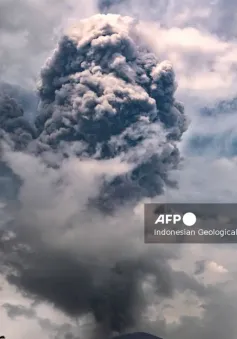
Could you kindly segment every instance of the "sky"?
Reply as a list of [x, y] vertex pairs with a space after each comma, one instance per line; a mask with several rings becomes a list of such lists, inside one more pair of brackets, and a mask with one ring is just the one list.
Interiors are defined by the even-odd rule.
[[[0, 84], [23, 108], [24, 114], [10, 101], [5, 107], [0, 95], [0, 134], [4, 142], [1, 151], [0, 242], [0, 332], [8, 338], [103, 338], [119, 331], [146, 330], [165, 339], [203, 338], [207, 339], [236, 338], [237, 328], [235, 317], [237, 300], [235, 245], [205, 245], [199, 244], [165, 245], [147, 245], [143, 243], [142, 205], [145, 192], [150, 191], [149, 201], [168, 200], [178, 202], [235, 202], [237, 195], [235, 187], [237, 159], [235, 127], [236, 117], [237, 74], [236, 7], [234, 1], [153, 0], [111, 0], [91, 1], [0, 0]], [[120, 53], [118, 40], [127, 44], [126, 56], [132, 69], [143, 74], [157, 63], [149, 90], [160, 96], [162, 110], [173, 95], [184, 106], [170, 105], [167, 110], [174, 120], [164, 121], [165, 129], [155, 125], [149, 130], [144, 121], [129, 125], [129, 139], [140, 133], [144, 136], [144, 143], [131, 151], [124, 135], [126, 111], [130, 110], [137, 117], [137, 104], [152, 116], [158, 105], [143, 84], [142, 76], [131, 87], [123, 85], [129, 75], [127, 62], [120, 58], [113, 59], [108, 52], [103, 60], [103, 45]], [[130, 99], [123, 102], [121, 123], [121, 139], [112, 138], [105, 152], [100, 146], [101, 135], [113, 134], [112, 130], [96, 134], [90, 125], [86, 133], [97, 138], [85, 138], [85, 144], [76, 143], [78, 135], [72, 121], [76, 118], [82, 132], [86, 126], [78, 115], [71, 118], [68, 112], [88, 112], [96, 106], [97, 119], [102, 124], [102, 115], [112, 110], [107, 105], [108, 96], [113, 96], [115, 113], [121, 104], [118, 88]], [[158, 178], [155, 172], [138, 189], [124, 181], [123, 173], [130, 173], [130, 165], [140, 169], [139, 159], [149, 162], [147, 153], [169, 159], [165, 168], [156, 163], [162, 180], [151, 193]], [[87, 199], [109, 205], [106, 196], [114, 201], [120, 197], [112, 190], [117, 181], [112, 178], [122, 179], [121, 194], [132, 192], [140, 198], [134, 206], [132, 195], [110, 216], [96, 210], [86, 211]], [[137, 49], [132, 40], [133, 26], [155, 59]], [[118, 31], [117, 40], [99, 39], [102, 30], [108, 35], [106, 23], [109, 19]], [[83, 75], [74, 73], [68, 87], [68, 77], [81, 57], [84, 62]], [[169, 84], [161, 94], [157, 89], [161, 74]], [[81, 54], [74, 57], [74, 50], [70, 43], [74, 39], [80, 43]], [[99, 13], [122, 15], [122, 20], [113, 17], [93, 17]], [[99, 71], [94, 69], [93, 61], [101, 55]], [[174, 187], [168, 184], [166, 173], [178, 184]], [[169, 127], [172, 131], [172, 143], [166, 138]], [[98, 38], [91, 49], [85, 43]], [[75, 154], [86, 155], [86, 159], [80, 162]], [[75, 137], [66, 135], [63, 123]], [[104, 98], [100, 95], [98, 82], [104, 89]], [[40, 111], [35, 128], [30, 125]], [[70, 40], [60, 40], [65, 31]], [[84, 88], [90, 89], [89, 97], [84, 96]], [[175, 117], [180, 120], [179, 129], [175, 126]], [[83, 100], [78, 100], [78, 92], [83, 96]], [[119, 152], [118, 142], [125, 152]], [[7, 114], [13, 106], [13, 115]], [[17, 119], [11, 124], [9, 117]], [[116, 271], [111, 275], [111, 266]]]

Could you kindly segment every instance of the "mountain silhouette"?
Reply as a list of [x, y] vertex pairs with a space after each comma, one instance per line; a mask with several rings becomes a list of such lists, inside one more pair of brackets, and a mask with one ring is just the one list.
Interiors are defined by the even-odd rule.
[[124, 334], [114, 337], [113, 339], [163, 339], [161, 338], [156, 336], [145, 332], [136, 332], [132, 333]]

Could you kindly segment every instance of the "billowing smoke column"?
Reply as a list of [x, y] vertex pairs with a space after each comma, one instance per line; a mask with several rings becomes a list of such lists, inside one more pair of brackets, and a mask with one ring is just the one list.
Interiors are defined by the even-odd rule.
[[2, 90], [0, 93], [0, 137], [4, 138], [7, 141], [12, 144], [15, 149], [25, 149], [29, 143], [35, 136], [35, 132], [33, 128], [29, 122], [23, 117], [23, 110], [21, 106], [10, 96]]
[[[40, 100], [39, 113], [35, 123], [37, 132], [35, 136], [22, 117], [22, 111], [8, 98], [0, 108], [0, 129], [14, 141], [23, 130], [28, 131], [26, 145], [28, 154], [16, 152], [7, 156], [8, 165], [21, 177], [23, 184], [19, 196], [20, 204], [14, 219], [8, 229], [14, 230], [15, 237], [4, 237], [4, 264], [15, 269], [7, 272], [8, 281], [34, 296], [50, 302], [72, 316], [92, 314], [98, 324], [109, 332], [122, 332], [137, 325], [145, 305], [143, 282], [150, 277], [156, 294], [164, 297], [172, 295], [172, 287], [169, 275], [171, 271], [165, 253], [160, 249], [154, 253], [135, 241], [132, 235], [137, 226], [137, 220], [127, 203], [145, 197], [152, 197], [161, 194], [165, 184], [170, 184], [168, 177], [169, 170], [173, 169], [179, 164], [179, 153], [176, 145], [186, 128], [186, 121], [182, 105], [175, 101], [174, 94], [176, 88], [173, 67], [167, 62], [160, 62], [141, 38], [142, 26], [131, 18], [112, 15], [97, 15], [81, 22], [63, 37], [42, 71], [42, 79], [39, 90]], [[81, 207], [81, 202], [88, 193], [83, 187], [87, 187], [90, 192], [97, 189], [89, 182], [93, 168], [86, 165], [91, 160], [96, 168], [104, 161], [112, 159], [128, 166], [124, 174], [116, 174], [114, 178], [109, 180], [104, 176], [100, 182], [96, 199], [104, 207], [119, 201], [118, 214], [101, 214], [100, 210]], [[57, 166], [49, 167], [49, 154], [63, 156], [64, 160], [60, 163], [57, 156]]]
[[36, 122], [40, 133], [38, 145], [40, 150], [57, 149], [65, 143], [70, 144], [77, 142], [77, 155], [84, 158], [109, 159], [119, 156], [124, 161], [132, 165], [132, 170], [124, 175], [117, 177], [111, 182], [105, 183], [101, 193], [100, 199], [106, 207], [112, 201], [130, 199], [156, 195], [162, 193], [164, 183], [168, 183], [167, 173], [178, 165], [179, 155], [175, 142], [179, 140], [186, 128], [186, 122], [182, 105], [174, 100], [173, 96], [176, 88], [174, 72], [169, 62], [159, 62], [153, 53], [148, 51], [146, 44], [141, 39], [138, 32], [143, 28], [129, 17], [122, 17], [114, 15], [98, 15], [83, 21], [68, 34], [62, 38], [58, 46], [42, 71], [42, 82], [40, 88], [41, 108], [42, 112]]
[[3, 141], [9, 145], [12, 149], [20, 151], [26, 149], [31, 141], [36, 137], [36, 133], [34, 128], [24, 116], [24, 112], [22, 106], [12, 97], [18, 93], [21, 98], [25, 98], [17, 89], [12, 86], [0, 83], [0, 188], [0, 198], [9, 198], [14, 196], [16, 192], [19, 182], [17, 178], [12, 171], [2, 160], [2, 155], [3, 153], [1, 141]]

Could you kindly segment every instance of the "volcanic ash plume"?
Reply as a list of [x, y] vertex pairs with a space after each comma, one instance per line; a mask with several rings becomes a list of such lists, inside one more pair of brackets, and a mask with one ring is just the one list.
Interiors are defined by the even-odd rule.
[[16, 150], [25, 150], [36, 135], [35, 131], [32, 125], [25, 118], [23, 109], [12, 96], [10, 92], [13, 88], [10, 86], [4, 86], [4, 84], [0, 83], [0, 198], [8, 198], [16, 193], [16, 188], [18, 184], [17, 179], [14, 175], [11, 169], [5, 163], [2, 158], [3, 153], [2, 144], [2, 140], [6, 143], [11, 147]]
[[179, 140], [186, 128], [186, 122], [182, 105], [174, 100], [173, 96], [176, 88], [174, 72], [169, 62], [159, 62], [155, 55], [151, 53], [139, 34], [143, 26], [129, 17], [122, 17], [115, 15], [98, 15], [83, 21], [62, 38], [52, 56], [47, 62], [42, 71], [42, 82], [40, 87], [41, 111], [36, 123], [40, 133], [38, 140], [38, 147], [40, 151], [56, 150], [67, 145], [74, 145], [74, 150], [78, 156], [85, 158], [102, 159], [109, 159], [118, 157], [124, 162], [129, 163], [132, 169], [123, 175], [117, 177], [111, 182], [105, 182], [99, 199], [107, 206], [110, 201], [138, 198], [144, 196], [155, 196], [162, 193], [164, 183], [168, 183], [167, 172], [177, 166], [179, 159], [179, 154], [175, 142]]
[[[172, 295], [172, 287], [169, 275], [171, 271], [167, 260], [171, 254], [166, 255], [160, 247], [154, 251], [143, 245], [143, 239], [138, 241], [138, 233], [143, 235], [143, 225], [128, 203], [141, 198], [155, 196], [161, 193], [165, 184], [169, 184], [168, 172], [179, 164], [179, 153], [176, 145], [186, 128], [186, 121], [182, 105], [174, 100], [175, 79], [172, 67], [169, 62], [160, 62], [141, 38], [142, 25], [130, 18], [113, 15], [97, 15], [81, 22], [64, 36], [42, 70], [42, 79], [39, 90], [40, 99], [39, 112], [36, 120], [37, 136], [32, 138], [28, 153], [10, 152], [5, 156], [7, 163], [20, 178], [22, 183], [18, 198], [19, 206], [8, 228], [14, 231], [15, 237], [4, 237], [4, 263], [15, 270], [7, 272], [8, 281], [38, 299], [45, 300], [74, 317], [91, 314], [102, 329], [110, 332], [123, 332], [138, 325], [140, 317], [146, 305], [143, 283], [146, 279], [153, 285], [155, 295], [164, 297]], [[22, 112], [17, 110], [11, 115], [9, 111], [1, 110], [1, 126], [14, 140], [17, 122], [20, 126]], [[100, 208], [90, 208], [90, 202], [96, 200], [103, 207], [116, 203], [112, 214], [102, 213]], [[48, 165], [54, 156], [56, 166]], [[14, 124], [9, 131], [9, 117]], [[124, 171], [117, 170], [121, 164]]]
[[34, 136], [34, 130], [30, 123], [23, 117], [23, 113], [24, 113], [22, 108], [13, 98], [3, 91], [0, 94], [0, 137], [12, 144], [13, 148], [18, 149], [25, 149]]

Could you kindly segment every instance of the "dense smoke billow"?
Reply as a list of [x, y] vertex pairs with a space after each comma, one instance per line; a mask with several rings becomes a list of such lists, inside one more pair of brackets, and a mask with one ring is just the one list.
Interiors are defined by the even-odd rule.
[[[153, 292], [162, 297], [171, 295], [173, 291], [170, 277], [172, 273], [167, 261], [170, 255], [159, 249], [152, 256], [153, 250], [140, 246], [136, 241], [138, 234], [142, 234], [137, 218], [129, 204], [147, 197], [155, 197], [163, 192], [165, 185], [175, 184], [169, 180], [169, 172], [178, 166], [180, 158], [177, 144], [186, 128], [186, 119], [182, 105], [175, 100], [174, 95], [176, 88], [175, 77], [172, 65], [167, 61], [161, 61], [150, 51], [148, 43], [141, 38], [142, 25], [131, 18], [114, 15], [97, 15], [80, 22], [63, 36], [42, 70], [39, 91], [40, 102], [34, 127], [23, 117], [23, 110], [13, 99], [6, 95], [0, 96], [0, 129], [4, 142], [2, 162], [14, 172], [21, 182], [16, 205], [9, 207], [12, 218], [3, 233], [4, 247], [2, 263], [6, 268], [7, 280], [29, 294], [52, 303], [72, 316], [92, 314], [105, 332], [122, 332], [137, 325], [146, 305], [143, 282], [152, 277]], [[100, 208], [113, 207], [114, 214], [102, 214]], [[99, 203], [99, 209], [90, 208], [95, 203]], [[14, 231], [14, 236], [9, 236], [9, 230]]]
[[[30, 96], [26, 96], [25, 92], [21, 92], [13, 86], [2, 83], [0, 85], [0, 140], [4, 140], [13, 150], [21, 151], [26, 149], [28, 145], [36, 136], [36, 130], [29, 121], [29, 115], [27, 119], [24, 115], [23, 105], [27, 111], [27, 109], [31, 109], [34, 105]], [[3, 145], [0, 144], [0, 183], [1, 187], [0, 194], [0, 198], [5, 199], [14, 198], [15, 195], [19, 186], [19, 180], [12, 170], [2, 159], [3, 151]], [[19, 99], [21, 99], [21, 104], [19, 103]]]
[[[117, 177], [103, 188], [102, 200], [107, 196], [114, 201], [117, 197], [120, 201], [126, 197], [130, 199], [134, 197], [153, 196], [162, 193], [164, 183], [168, 182], [167, 174], [169, 170], [175, 168], [179, 161], [179, 154], [175, 142], [179, 140], [186, 128], [186, 123], [182, 105], [174, 100], [173, 96], [176, 88], [174, 73], [172, 67], [169, 62], [159, 62], [153, 53], [148, 51], [146, 45], [139, 37], [139, 27], [132, 18], [112, 15], [99, 15], [84, 21], [67, 35], [63, 37], [53, 55], [48, 61], [42, 72], [42, 83], [40, 87], [41, 108], [42, 112], [36, 122], [39, 131], [38, 144], [40, 150], [56, 149], [64, 143], [70, 144], [77, 141], [76, 155], [96, 159], [109, 159], [119, 157], [132, 166], [132, 170], [122, 176]], [[109, 203], [107, 198], [105, 204]]]
[[35, 132], [34, 128], [30, 123], [24, 116], [23, 108], [18, 104], [14, 98], [7, 94], [3, 92], [0, 96], [0, 120], [1, 134], [11, 142], [14, 144], [14, 148], [19, 149], [25, 149], [30, 141], [34, 138]]

